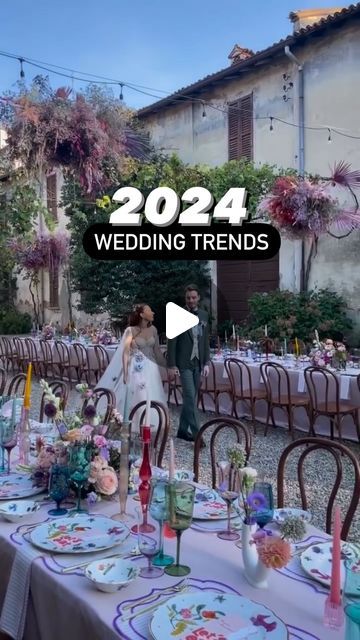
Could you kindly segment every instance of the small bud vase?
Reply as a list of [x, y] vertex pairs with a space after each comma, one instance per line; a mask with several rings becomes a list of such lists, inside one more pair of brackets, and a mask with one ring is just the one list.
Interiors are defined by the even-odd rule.
[[257, 528], [257, 524], [247, 524], [243, 521], [242, 530], [242, 556], [244, 568], [244, 574], [246, 579], [253, 587], [265, 589], [268, 588], [268, 579], [271, 569], [265, 566], [259, 557], [256, 545], [252, 538]]

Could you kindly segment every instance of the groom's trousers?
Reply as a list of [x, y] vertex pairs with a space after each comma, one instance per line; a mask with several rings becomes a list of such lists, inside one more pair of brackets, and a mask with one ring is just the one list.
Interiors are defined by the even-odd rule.
[[200, 427], [197, 407], [198, 393], [200, 382], [200, 369], [199, 360], [196, 358], [192, 361], [191, 368], [179, 369], [182, 387], [183, 402], [178, 433], [180, 435], [189, 435], [189, 427], [193, 436], [195, 438]]

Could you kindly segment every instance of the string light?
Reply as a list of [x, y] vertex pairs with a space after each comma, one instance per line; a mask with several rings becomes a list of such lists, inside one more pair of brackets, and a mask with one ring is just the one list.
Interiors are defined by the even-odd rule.
[[[119, 98], [123, 101], [123, 86], [145, 95], [156, 98], [158, 100], [166, 99], [170, 94], [163, 96], [156, 95], [142, 89], [148, 88], [133, 83], [110, 79], [99, 80], [99, 78], [104, 78], [104, 76], [78, 71], [79, 76], [75, 76], [73, 71], [69, 74], [54, 70], [59, 69], [71, 70], [61, 66], [43, 62], [40, 64], [35, 60], [6, 52], [0, 51], [0, 56], [6, 57], [12, 59], [17, 59], [20, 63], [20, 77], [24, 79], [25, 75], [23, 68], [23, 62], [35, 67], [62, 77], [71, 78], [72, 84], [76, 80], [90, 84], [120, 85], [121, 89]], [[225, 114], [229, 113], [229, 108], [222, 108], [197, 97], [179, 93], [175, 93], [174, 98], [178, 101], [200, 102], [203, 107], [202, 117], [206, 117], [205, 106], [219, 111]], [[360, 140], [360, 136], [354, 135], [340, 131], [336, 127], [318, 126], [309, 126], [305, 125], [303, 129], [321, 131], [328, 129], [330, 138], [329, 142], [331, 142], [331, 132], [341, 136], [356, 140]], [[270, 129], [272, 132], [273, 120], [288, 126], [299, 128], [299, 124], [289, 122], [275, 116], [254, 116], [253, 120], [271, 119]], [[239, 111], [239, 113], [252, 113], [252, 110], [248, 110], [234, 107], [230, 111]], [[81, 76], [87, 75], [97, 79], [95, 80], [90, 80]], [[155, 91], [165, 93], [163, 89], [152, 89]], [[0, 101], [5, 101], [5, 98], [0, 97]]]

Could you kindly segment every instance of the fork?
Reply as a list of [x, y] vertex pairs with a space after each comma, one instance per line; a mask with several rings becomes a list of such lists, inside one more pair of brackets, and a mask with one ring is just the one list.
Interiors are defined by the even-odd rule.
[[[141, 605], [146, 604], [152, 600], [157, 593], [152, 593], [145, 597], [139, 601], [126, 604], [122, 609], [124, 611], [128, 610], [137, 605], [141, 603]], [[179, 584], [174, 586], [170, 586], [161, 591], [163, 595], [172, 595], [172, 593], [180, 592], [185, 589], [186, 585], [183, 583], [186, 581], [183, 581]]]
[[[150, 612], [162, 605], [172, 598], [175, 594], [174, 593], [164, 598], [150, 606], [142, 609], [140, 611], [132, 613], [124, 617], [121, 617], [121, 622], [127, 622], [146, 613]], [[184, 593], [189, 591], [189, 586], [185, 585], [176, 592]]]

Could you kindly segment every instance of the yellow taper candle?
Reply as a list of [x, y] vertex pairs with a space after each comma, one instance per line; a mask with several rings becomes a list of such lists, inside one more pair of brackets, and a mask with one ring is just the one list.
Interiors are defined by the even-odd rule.
[[28, 365], [26, 381], [25, 385], [24, 400], [24, 401], [23, 405], [25, 409], [30, 409], [31, 403], [30, 399], [31, 397], [31, 385], [32, 367], [32, 363], [29, 363]]
[[295, 337], [295, 355], [298, 356], [299, 356], [299, 346], [297, 337]]

